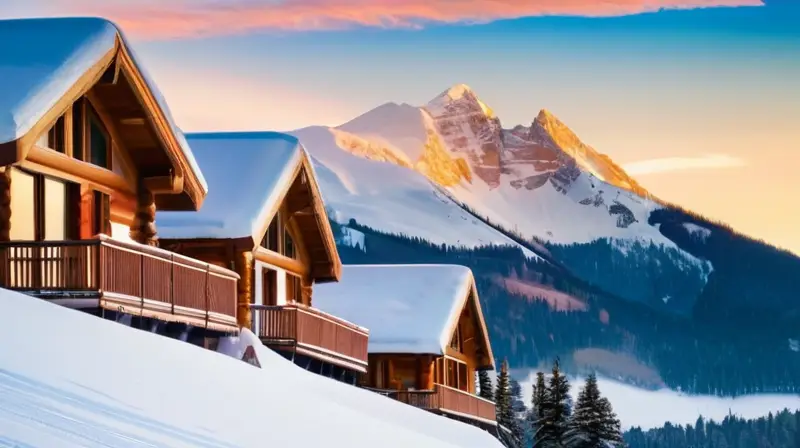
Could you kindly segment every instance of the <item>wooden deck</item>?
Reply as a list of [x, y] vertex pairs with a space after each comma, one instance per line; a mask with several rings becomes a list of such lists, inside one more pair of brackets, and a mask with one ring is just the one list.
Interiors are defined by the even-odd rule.
[[266, 345], [278, 348], [285, 347], [310, 357], [358, 372], [364, 373], [367, 369], [368, 330], [323, 312], [317, 309], [299, 304], [291, 304], [282, 306], [273, 306], [251, 305], [253, 317], [253, 330]]
[[73, 308], [100, 308], [221, 331], [232, 332], [237, 330], [237, 285], [238, 275], [234, 272], [154, 247], [115, 240], [101, 234], [96, 239], [73, 241], [19, 242], [0, 242], [0, 287], [17, 291]]
[[496, 426], [496, 416], [495, 403], [464, 391], [435, 383], [433, 390], [411, 391], [407, 390], [395, 391], [378, 391], [385, 395], [407, 404], [434, 412], [446, 414], [492, 426]]

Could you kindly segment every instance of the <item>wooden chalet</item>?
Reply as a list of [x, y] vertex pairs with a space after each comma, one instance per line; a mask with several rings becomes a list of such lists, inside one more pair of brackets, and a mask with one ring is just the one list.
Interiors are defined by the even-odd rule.
[[367, 325], [371, 330], [368, 348], [368, 373], [361, 377], [361, 385], [409, 404], [467, 422], [496, 433], [495, 403], [476, 396], [475, 371], [493, 369], [495, 364], [471, 269], [462, 266], [448, 265], [348, 265], [343, 267], [342, 278], [339, 283], [320, 286], [315, 293], [317, 306], [327, 312]]
[[163, 98], [142, 70], [118, 29], [107, 20], [87, 18], [0, 20], [0, 89], [0, 286], [68, 306], [145, 326], [154, 331], [174, 331], [186, 338], [190, 329], [223, 333], [236, 332], [236, 285], [238, 276], [232, 271], [157, 248], [156, 210], [198, 210], [207, 194], [207, 185], [183, 136], [173, 122]]
[[354, 383], [358, 373], [366, 372], [368, 330], [312, 307], [313, 284], [339, 281], [341, 264], [309, 157], [297, 139], [285, 134], [265, 132], [187, 134], [187, 138], [209, 182], [210, 191], [202, 209], [197, 212], [159, 212], [157, 216], [163, 247], [223, 267], [229, 267], [239, 274], [238, 309], [239, 325], [253, 330], [265, 345], [278, 351], [299, 365], [324, 375]]

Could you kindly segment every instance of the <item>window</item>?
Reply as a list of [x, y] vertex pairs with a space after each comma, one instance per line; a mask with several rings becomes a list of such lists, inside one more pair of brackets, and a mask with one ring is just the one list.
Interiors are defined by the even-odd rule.
[[43, 178], [43, 203], [44, 221], [42, 225], [44, 240], [57, 241], [67, 239], [67, 188], [66, 183], [49, 178]]
[[261, 245], [265, 249], [275, 252], [279, 252], [278, 242], [279, 230], [279, 220], [278, 216], [275, 216], [269, 226], [267, 231], [262, 240]]
[[70, 187], [77, 187], [59, 180], [32, 173], [25, 172], [14, 168], [11, 173], [12, 179], [12, 207], [10, 236], [11, 240], [31, 241], [36, 240], [65, 240], [72, 236], [71, 228], [72, 214], [69, 207]]
[[100, 233], [108, 235], [111, 235], [110, 212], [110, 200], [108, 195], [98, 191], [93, 191], [93, 233], [96, 234]]
[[65, 140], [65, 118], [62, 114], [57, 120], [53, 127], [48, 132], [46, 146], [60, 153], [65, 153], [66, 149]]
[[89, 162], [93, 164], [104, 168], [111, 169], [110, 158], [110, 140], [100, 120], [93, 114], [89, 119]]
[[36, 180], [34, 175], [16, 169], [12, 169], [11, 174], [11, 205], [13, 209], [10, 218], [10, 240], [32, 241], [36, 239], [36, 221], [35, 186]]
[[[113, 165], [112, 156], [112, 141], [109, 133], [99, 115], [86, 98], [81, 98], [74, 103], [70, 111], [58, 118], [53, 127], [37, 141], [37, 144], [71, 156], [72, 157], [111, 170]], [[67, 125], [67, 114], [70, 114], [72, 138], [68, 142]]]
[[460, 326], [460, 322], [456, 327], [456, 328], [450, 343], [450, 348], [462, 353], [462, 334], [460, 329], [461, 325]]
[[296, 259], [296, 248], [292, 237], [288, 230], [284, 230], [284, 251], [283, 255], [289, 258]]
[[270, 269], [263, 269], [263, 282], [262, 286], [263, 302], [265, 306], [275, 306], [278, 304], [277, 299], [277, 272]]
[[88, 162], [107, 169], [111, 169], [111, 148], [109, 135], [106, 130], [94, 109], [88, 103], [83, 107], [86, 111], [85, 115], [88, 131], [88, 151], [83, 152], [88, 154]]
[[302, 303], [302, 285], [301, 278], [297, 276], [287, 273], [287, 302], [291, 303], [294, 302], [298, 303]]

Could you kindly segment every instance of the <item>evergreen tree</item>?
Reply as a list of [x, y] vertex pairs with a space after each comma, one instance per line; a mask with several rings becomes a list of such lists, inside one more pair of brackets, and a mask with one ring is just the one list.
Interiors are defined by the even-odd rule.
[[512, 432], [514, 440], [518, 442], [520, 446], [525, 439], [525, 420], [527, 409], [522, 398], [522, 388], [518, 381], [513, 378], [509, 378], [512, 421], [509, 428]]
[[564, 447], [565, 433], [568, 427], [570, 406], [569, 407], [570, 397], [569, 392], [570, 386], [566, 377], [561, 373], [558, 358], [555, 359], [547, 390], [546, 398], [543, 404], [544, 410], [544, 419], [541, 424], [537, 434], [539, 441], [538, 447], [548, 448], [551, 447]]
[[609, 445], [619, 445], [622, 441], [620, 423], [613, 411], [612, 407], [607, 398], [601, 396], [598, 386], [596, 377], [593, 372], [587, 378], [583, 388], [579, 394], [575, 408], [569, 423], [569, 428], [566, 434], [566, 445], [575, 448], [603, 448]]
[[495, 398], [492, 389], [492, 383], [487, 371], [481, 369], [478, 373], [478, 378], [479, 396], [486, 399], [494, 401]]
[[510, 429], [509, 424], [512, 419], [511, 404], [511, 400], [509, 382], [508, 364], [506, 360], [504, 360], [501, 366], [500, 374], [498, 374], [494, 398], [496, 406], [497, 422], [505, 427]]
[[532, 394], [531, 407], [528, 413], [527, 424], [528, 430], [531, 434], [532, 444], [533, 447], [541, 446], [542, 438], [542, 433], [539, 432], [539, 429], [543, 423], [545, 416], [545, 408], [548, 392], [544, 374], [541, 372], [537, 372]]
[[511, 445], [518, 446], [521, 442], [521, 430], [512, 408], [512, 400], [510, 380], [508, 369], [508, 363], [505, 359], [502, 364], [500, 372], [497, 379], [497, 383], [495, 391], [495, 397], [497, 421], [498, 424], [509, 430], [511, 438]]

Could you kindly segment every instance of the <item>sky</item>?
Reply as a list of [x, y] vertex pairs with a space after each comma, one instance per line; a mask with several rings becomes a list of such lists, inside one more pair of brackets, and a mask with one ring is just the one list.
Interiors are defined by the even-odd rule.
[[582, 140], [619, 163], [655, 195], [734, 226], [738, 230], [800, 254], [800, 100], [800, 0], [2, 0], [0, 17], [95, 15], [109, 17], [122, 27], [170, 104], [180, 126], [186, 130], [290, 130], [310, 125], [338, 125], [388, 101], [422, 105], [452, 85], [466, 83], [499, 115], [505, 127], [530, 123], [542, 108], [548, 109], [574, 130]]

